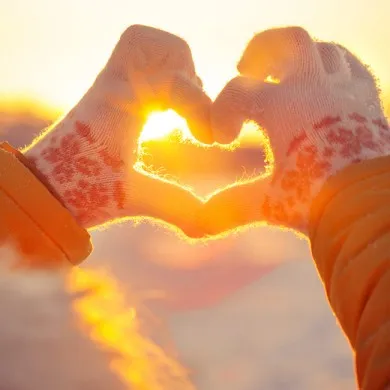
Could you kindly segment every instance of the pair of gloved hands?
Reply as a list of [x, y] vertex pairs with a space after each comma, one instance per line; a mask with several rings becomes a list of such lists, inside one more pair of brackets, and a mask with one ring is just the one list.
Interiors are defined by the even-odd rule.
[[[126, 217], [143, 216], [157, 218], [177, 226], [192, 238], [217, 234], [241, 225], [260, 221], [306, 232], [310, 208], [315, 197], [329, 177], [352, 163], [386, 154], [390, 151], [390, 131], [382, 109], [375, 80], [365, 66], [351, 53], [337, 44], [314, 41], [304, 29], [297, 27], [271, 29], [258, 34], [249, 42], [237, 66], [239, 75], [226, 85], [213, 103], [203, 90], [201, 82], [196, 73], [190, 49], [184, 40], [169, 33], [149, 27], [134, 25], [125, 31], [106, 65], [90, 89], [72, 111], [32, 143], [24, 152], [66, 207], [83, 226], [88, 228]], [[191, 193], [178, 185], [140, 173], [133, 168], [137, 158], [137, 141], [145, 121], [145, 115], [153, 109], [173, 109], [186, 119], [192, 134], [202, 142], [230, 143], [239, 133], [244, 121], [253, 120], [263, 128], [269, 140], [268, 149], [273, 169], [260, 178], [224, 189], [204, 203]], [[278, 79], [278, 83], [265, 82], [269, 74]]]

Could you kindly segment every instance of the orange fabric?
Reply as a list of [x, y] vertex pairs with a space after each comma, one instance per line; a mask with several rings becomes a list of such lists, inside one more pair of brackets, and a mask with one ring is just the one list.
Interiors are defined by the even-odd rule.
[[318, 271], [323, 281], [329, 301], [355, 353], [357, 381], [361, 390], [383, 390], [390, 382], [390, 157], [386, 156], [350, 166], [329, 179], [313, 204], [311, 212], [309, 234], [312, 252]]
[[59, 202], [42, 183], [17, 157], [17, 152], [8, 145], [1, 144], [0, 149], [0, 241], [2, 245], [10, 243], [18, 248], [30, 265], [37, 266], [43, 265], [46, 267], [63, 265], [67, 262], [78, 264], [91, 253], [92, 247], [88, 232], [77, 224], [71, 215]]

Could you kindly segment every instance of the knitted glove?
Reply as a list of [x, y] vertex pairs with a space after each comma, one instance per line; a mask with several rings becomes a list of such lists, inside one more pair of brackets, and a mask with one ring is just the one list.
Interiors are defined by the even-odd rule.
[[[268, 30], [257, 35], [249, 42], [238, 65], [239, 76], [229, 82], [214, 102], [211, 116], [213, 135], [218, 142], [229, 143], [237, 136], [245, 120], [253, 120], [264, 130], [273, 153], [270, 157], [273, 164], [272, 170], [261, 178], [223, 190], [209, 200], [202, 213], [204, 229], [209, 234], [216, 234], [241, 225], [259, 221], [294, 229], [303, 233], [307, 232], [309, 210], [313, 200], [329, 177], [351, 164], [389, 154], [390, 148], [390, 131], [382, 109], [375, 81], [367, 68], [351, 53], [339, 45], [314, 41], [304, 29], [296, 27], [288, 27]], [[271, 74], [279, 83], [264, 82]]]
[[144, 26], [135, 25], [128, 28], [121, 37], [108, 62], [91, 88], [71, 112], [26, 148], [23, 153], [35, 166], [40, 175], [44, 175], [49, 186], [81, 225], [87, 228], [102, 224], [117, 218], [135, 216], [148, 216], [161, 219], [180, 227], [185, 231], [192, 227], [191, 216], [200, 203], [193, 195], [178, 186], [138, 173], [133, 167], [137, 159], [137, 141], [148, 113], [155, 109], [173, 109], [187, 119], [190, 128], [198, 139], [208, 143], [208, 129], [210, 100], [203, 91], [200, 80], [196, 75], [190, 49], [184, 40], [167, 32]]

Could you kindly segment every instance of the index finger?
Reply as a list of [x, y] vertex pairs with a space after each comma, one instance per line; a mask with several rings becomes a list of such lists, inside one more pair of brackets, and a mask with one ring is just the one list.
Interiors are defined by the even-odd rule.
[[201, 142], [209, 144], [213, 142], [213, 140], [210, 123], [210, 113], [212, 102], [202, 88], [193, 81], [179, 73], [174, 72], [167, 74], [159, 75], [158, 78], [149, 81], [155, 96], [156, 103], [166, 109], [173, 109], [180, 115], [186, 119], [189, 128], [194, 137]]

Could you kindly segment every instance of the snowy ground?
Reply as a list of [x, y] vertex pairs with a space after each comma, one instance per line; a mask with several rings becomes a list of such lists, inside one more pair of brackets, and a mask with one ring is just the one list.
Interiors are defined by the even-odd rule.
[[[163, 303], [152, 305], [158, 315], [165, 319], [167, 329], [184, 363], [190, 368], [194, 382], [199, 390], [307, 390], [318, 389], [347, 390], [356, 388], [353, 376], [352, 353], [329, 308], [305, 243], [296, 239], [291, 233], [283, 233], [264, 228], [249, 231], [236, 238], [229, 238], [206, 247], [194, 247], [148, 225], [134, 228], [119, 227], [95, 236], [95, 253], [87, 264], [94, 267], [103, 264], [126, 286], [131, 286], [141, 292], [153, 286], [170, 296], [177, 294], [173, 307], [183, 309], [189, 305], [189, 310], [174, 311], [167, 309]], [[178, 261], [193, 260], [197, 257], [205, 262], [198, 270], [177, 269]], [[263, 265], [279, 263], [284, 263], [265, 275]], [[115, 251], [110, 261], [103, 260], [114, 247]], [[174, 264], [176, 269], [170, 269], [170, 264]]]
[[250, 390], [267, 389], [271, 390], [354, 389], [354, 383], [350, 351], [324, 301], [321, 288], [310, 264], [299, 263], [287, 265], [241, 291], [215, 309], [173, 316], [171, 322], [172, 332], [185, 361], [196, 371], [195, 382], [200, 390]]

